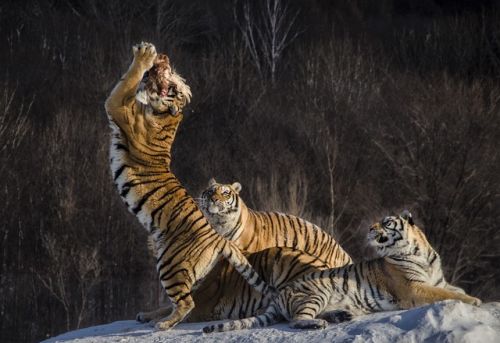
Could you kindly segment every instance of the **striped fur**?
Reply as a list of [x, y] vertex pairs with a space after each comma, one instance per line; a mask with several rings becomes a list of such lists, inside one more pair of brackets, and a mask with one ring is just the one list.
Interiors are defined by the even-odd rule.
[[[272, 300], [263, 313], [252, 317], [205, 327], [203, 332], [226, 331], [262, 327], [284, 320], [289, 321], [292, 328], [311, 329], [324, 328], [328, 322], [339, 322], [357, 315], [387, 310], [406, 309], [424, 304], [447, 299], [454, 299], [478, 306], [481, 301], [447, 286], [442, 274], [439, 256], [430, 245], [422, 232], [413, 222], [409, 213], [405, 212], [400, 216], [387, 217], [371, 227], [368, 236], [369, 244], [373, 246], [380, 257], [374, 260], [361, 262], [340, 268], [316, 270], [305, 274], [297, 278], [289, 278], [289, 282], [281, 283], [279, 287], [280, 295]], [[282, 273], [287, 274], [286, 268]]]
[[256, 252], [273, 247], [287, 247], [301, 250], [326, 262], [329, 267], [338, 267], [352, 263], [350, 256], [346, 253], [333, 237], [317, 226], [305, 220], [292, 215], [275, 212], [265, 212], [255, 211], [247, 207], [239, 194], [241, 187], [240, 183], [226, 184], [220, 184], [211, 178], [208, 188], [201, 194], [200, 207], [214, 229], [224, 237], [234, 242], [240, 249], [250, 252]]
[[160, 281], [173, 305], [173, 312], [156, 324], [158, 329], [168, 329], [184, 319], [195, 306], [192, 297], [192, 289], [195, 283], [203, 278], [215, 265], [219, 257], [223, 256], [257, 291], [270, 292], [269, 288], [251, 267], [245, 257], [234, 244], [222, 238], [209, 224], [195, 202], [188, 194], [170, 169], [172, 143], [183, 116], [180, 111], [189, 100], [190, 94], [189, 88], [179, 76], [169, 68], [165, 68], [170, 74], [165, 74], [171, 84], [165, 95], [159, 95], [153, 91], [148, 92], [150, 104], [144, 104], [136, 100], [135, 95], [144, 73], [152, 67], [157, 55], [154, 46], [148, 43], [143, 43], [133, 48], [134, 59], [127, 72], [115, 87], [106, 101], [105, 105], [112, 131], [112, 138], [110, 150], [112, 175], [121, 197], [130, 211], [135, 215], [153, 238]]
[[[270, 303], [270, 297], [265, 297], [250, 286], [234, 269], [228, 262], [222, 259], [193, 293], [193, 299], [197, 305], [185, 320], [187, 322], [194, 322], [244, 318], [263, 312]], [[264, 279], [267, 284], [271, 285], [275, 288], [279, 288], [306, 273], [328, 268], [327, 264], [316, 257], [294, 249], [279, 247], [274, 247], [247, 255], [249, 262]], [[168, 313], [172, 310], [169, 307], [158, 310], [158, 313]]]

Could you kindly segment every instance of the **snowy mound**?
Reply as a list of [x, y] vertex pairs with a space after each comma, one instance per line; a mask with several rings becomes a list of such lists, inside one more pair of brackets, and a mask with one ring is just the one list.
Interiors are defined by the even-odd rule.
[[455, 301], [445, 301], [405, 311], [385, 312], [359, 317], [350, 322], [339, 324], [332, 324], [325, 330], [302, 331], [290, 329], [285, 323], [262, 329], [245, 330], [222, 333], [202, 334], [201, 329], [208, 323], [192, 323], [180, 324], [170, 331], [156, 332], [149, 326], [132, 321], [121, 321], [69, 332], [50, 339], [43, 342], [164, 342], [286, 342], [322, 342], [326, 341], [345, 342], [421, 342], [425, 341], [434, 342], [500, 342], [500, 303], [496, 302], [484, 304], [479, 308]]

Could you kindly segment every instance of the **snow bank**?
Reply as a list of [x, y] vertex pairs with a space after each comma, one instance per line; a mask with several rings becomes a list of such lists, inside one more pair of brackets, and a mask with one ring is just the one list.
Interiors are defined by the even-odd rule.
[[305, 342], [309, 343], [329, 341], [342, 342], [346, 341], [351, 342], [467, 342], [496, 343], [500, 342], [500, 302], [484, 304], [479, 308], [455, 301], [444, 301], [405, 311], [385, 312], [359, 317], [350, 322], [339, 324], [332, 324], [325, 330], [302, 331], [290, 329], [285, 323], [262, 329], [245, 330], [222, 333], [203, 334], [200, 329], [208, 323], [191, 323], [181, 324], [169, 331], [157, 332], [147, 325], [140, 324], [132, 320], [112, 323], [69, 332], [47, 340], [43, 342], [77, 342], [81, 343], [98, 342], [130, 342], [134, 343], [159, 342], [270, 342]]

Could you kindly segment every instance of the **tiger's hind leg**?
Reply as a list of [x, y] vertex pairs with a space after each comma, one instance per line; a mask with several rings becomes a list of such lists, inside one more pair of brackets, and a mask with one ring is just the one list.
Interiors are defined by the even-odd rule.
[[323, 319], [330, 323], [339, 323], [347, 321], [350, 321], [353, 317], [352, 313], [342, 310], [335, 310], [331, 311], [325, 312], [318, 316], [318, 317]]
[[324, 307], [323, 303], [320, 298], [313, 296], [300, 299], [293, 311], [292, 317], [289, 326], [296, 329], [323, 329], [328, 326], [328, 322], [324, 319], [316, 318], [321, 311]]
[[195, 280], [192, 263], [185, 261], [175, 265], [175, 260], [170, 264], [162, 264], [159, 268], [160, 281], [171, 303], [172, 311], [168, 316], [161, 318], [156, 321], [155, 328], [158, 330], [168, 330], [186, 318], [196, 305], [191, 295]]
[[159, 320], [155, 325], [155, 329], [160, 330], [167, 330], [171, 328], [183, 320], [192, 310], [195, 306], [193, 299], [191, 295], [187, 295], [181, 300], [177, 301], [171, 314], [167, 317]]

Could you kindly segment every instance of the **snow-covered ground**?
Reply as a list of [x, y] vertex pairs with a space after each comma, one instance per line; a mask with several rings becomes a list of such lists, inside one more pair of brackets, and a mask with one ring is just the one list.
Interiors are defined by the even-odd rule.
[[409, 310], [378, 313], [357, 318], [353, 321], [336, 325], [332, 324], [325, 330], [302, 331], [290, 329], [285, 323], [262, 329], [245, 330], [222, 333], [203, 334], [200, 329], [208, 323], [191, 323], [181, 324], [169, 331], [155, 331], [150, 327], [131, 320], [112, 323], [69, 332], [50, 339], [43, 342], [78, 342], [82, 343], [97, 342], [179, 342], [299, 342], [399, 342], [463, 342], [500, 343], [500, 302], [485, 303], [480, 308], [453, 301], [446, 301]]

